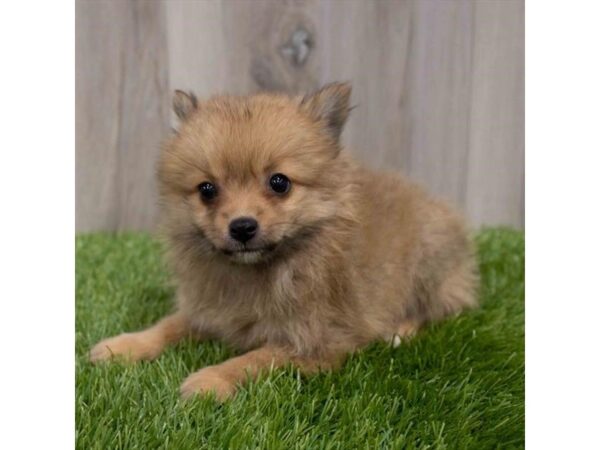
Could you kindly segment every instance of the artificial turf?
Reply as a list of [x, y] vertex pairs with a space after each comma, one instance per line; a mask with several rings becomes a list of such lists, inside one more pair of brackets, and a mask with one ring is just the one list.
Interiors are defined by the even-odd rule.
[[87, 350], [98, 340], [125, 331], [133, 331], [149, 325], [171, 310], [173, 289], [162, 261], [160, 245], [147, 234], [95, 234], [76, 237], [76, 447], [82, 449], [197, 449], [201, 448], [318, 449], [408, 448], [459, 449], [524, 448], [524, 233], [506, 229], [488, 229], [477, 234], [478, 254], [482, 277], [481, 308], [427, 328], [413, 340], [396, 348], [377, 343], [351, 357], [341, 371], [302, 379], [292, 368], [276, 371], [241, 389], [235, 399], [220, 406], [208, 397], [184, 403], [178, 396], [179, 385], [188, 374], [206, 365], [215, 364], [234, 354], [232, 350], [216, 342], [196, 343], [190, 340], [168, 349], [158, 360], [131, 365], [107, 364], [92, 366], [86, 359]]

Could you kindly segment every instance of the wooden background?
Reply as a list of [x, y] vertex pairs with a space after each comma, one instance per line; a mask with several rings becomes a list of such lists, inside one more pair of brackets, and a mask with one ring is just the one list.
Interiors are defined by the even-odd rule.
[[375, 167], [398, 168], [461, 208], [476, 227], [482, 224], [524, 226], [524, 5], [522, 0], [156, 0], [77, 0], [76, 9], [76, 223], [77, 231], [137, 229], [152, 229], [156, 221], [154, 167], [161, 140], [168, 134], [173, 118], [170, 109], [171, 92], [177, 88], [194, 90], [201, 98], [218, 92], [249, 93], [261, 90], [307, 91], [333, 80], [352, 80], [354, 108], [343, 138], [350, 152]]

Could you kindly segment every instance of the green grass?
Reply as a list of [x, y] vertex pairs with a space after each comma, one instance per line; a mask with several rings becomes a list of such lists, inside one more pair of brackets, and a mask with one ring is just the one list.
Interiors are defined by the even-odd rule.
[[481, 308], [462, 316], [428, 328], [414, 340], [395, 349], [378, 343], [351, 357], [342, 370], [302, 379], [292, 368], [276, 372], [242, 389], [234, 400], [221, 406], [208, 398], [185, 403], [178, 399], [178, 386], [188, 374], [204, 366], [217, 363], [234, 354], [231, 349], [214, 342], [200, 344], [188, 341], [169, 349], [155, 361], [126, 366], [117, 364], [93, 366], [86, 361], [86, 352], [98, 339], [148, 326], [170, 310], [173, 290], [161, 259], [160, 246], [146, 234], [88, 235], [77, 237], [76, 312], [76, 442], [79, 449], [136, 449], [263, 448], [272, 449], [315, 448], [350, 449], [377, 448], [461, 449], [524, 448], [524, 235], [504, 228], [481, 231], [477, 239], [482, 277]]

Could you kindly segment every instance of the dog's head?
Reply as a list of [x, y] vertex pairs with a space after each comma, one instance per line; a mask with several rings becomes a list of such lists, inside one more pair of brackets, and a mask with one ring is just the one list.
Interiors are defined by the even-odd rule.
[[344, 181], [339, 169], [340, 134], [349, 112], [350, 84], [336, 83], [326, 86], [314, 94], [303, 97], [269, 94], [262, 94], [246, 97], [220, 96], [201, 102], [192, 95], [177, 90], [174, 99], [174, 110], [180, 120], [179, 129], [164, 146], [159, 164], [159, 181], [164, 210], [172, 234], [191, 236], [205, 251], [221, 255], [233, 262], [251, 264], [266, 260], [279, 249], [292, 248], [318, 229], [320, 225], [335, 216], [338, 208], [337, 193]]

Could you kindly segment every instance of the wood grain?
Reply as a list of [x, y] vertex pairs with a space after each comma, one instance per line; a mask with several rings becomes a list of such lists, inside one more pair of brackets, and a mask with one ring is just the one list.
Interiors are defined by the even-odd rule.
[[520, 1], [495, 0], [475, 3], [475, 24], [473, 84], [471, 98], [469, 157], [464, 169], [467, 182], [466, 210], [471, 220], [477, 224], [502, 224], [524, 227], [524, 136], [525, 132], [524, 101], [524, 4]]
[[140, 229], [152, 227], [156, 219], [156, 202], [154, 178], [154, 169], [160, 142], [168, 131], [169, 103], [165, 24], [163, 10], [161, 3], [137, 1], [77, 1], [76, 6], [76, 117], [76, 227], [78, 231]]
[[226, 1], [194, 2], [175, 0], [165, 3], [168, 20], [170, 88], [194, 89], [200, 97], [207, 97], [216, 93], [246, 94], [262, 90], [283, 90], [289, 92], [298, 92], [315, 88], [318, 84], [316, 65], [319, 61], [310, 47], [302, 61], [295, 60], [286, 49], [292, 48], [290, 41], [296, 31], [305, 30], [310, 38], [315, 34], [315, 20], [314, 15], [317, 1], [230, 0]]
[[400, 114], [404, 122], [402, 143], [408, 152], [407, 173], [434, 192], [459, 206], [464, 204], [466, 184], [464, 169], [469, 151], [470, 98], [472, 82], [473, 2], [469, 0], [442, 1], [413, 1], [412, 19], [409, 48], [408, 74], [404, 88], [405, 101]]
[[344, 2], [321, 2], [321, 34], [318, 43], [322, 50], [320, 82], [324, 83], [336, 80], [350, 80], [353, 85], [352, 101], [355, 106], [343, 135], [349, 151], [363, 161], [375, 167], [397, 169], [406, 167], [408, 148], [401, 146], [403, 115], [401, 106], [405, 100], [405, 91], [408, 63], [412, 4], [408, 2], [364, 2], [359, 0]]
[[466, 211], [473, 224], [503, 224], [523, 227], [524, 217], [524, 9], [523, 0], [211, 0], [129, 1], [111, 0], [79, 2], [77, 6], [77, 230], [153, 229], [156, 217], [153, 163], [160, 143], [173, 119], [169, 110], [170, 94], [174, 89], [193, 89], [200, 98], [221, 92], [244, 94], [262, 90], [307, 91], [334, 80], [352, 81], [354, 109], [343, 137], [348, 151], [374, 167], [402, 171]]

